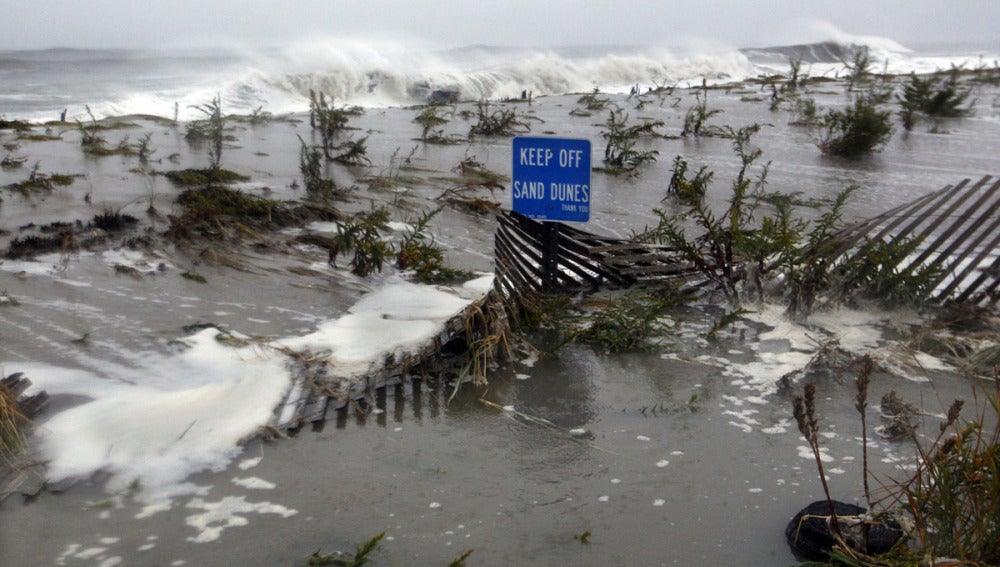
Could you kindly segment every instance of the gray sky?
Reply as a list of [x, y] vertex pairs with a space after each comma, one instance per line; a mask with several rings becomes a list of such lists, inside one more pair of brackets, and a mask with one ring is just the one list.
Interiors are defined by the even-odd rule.
[[904, 44], [965, 40], [1000, 42], [1000, 2], [994, 0], [703, 0], [699, 1], [655, 0], [496, 0], [492, 2], [447, 0], [169, 0], [7, 0], [4, 4], [4, 32], [0, 37], [0, 49], [33, 49], [51, 47], [177, 47], [222, 44], [264, 45], [320, 37], [395, 38], [405, 43], [420, 43], [435, 47], [487, 44], [492, 45], [671, 44], [702, 40], [732, 47], [760, 46], [819, 40], [816, 21], [824, 22], [852, 35], [888, 37]]

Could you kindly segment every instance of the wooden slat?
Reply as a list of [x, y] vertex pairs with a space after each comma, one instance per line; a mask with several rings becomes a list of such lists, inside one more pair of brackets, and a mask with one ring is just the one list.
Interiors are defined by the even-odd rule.
[[[912, 262], [912, 266], [921, 266], [926, 259], [936, 251], [938, 247], [952, 239], [952, 236], [980, 206], [988, 200], [990, 194], [986, 191], [974, 205], [957, 216], [955, 220], [943, 230], [933, 242], [927, 246], [921, 254]], [[942, 214], [936, 217], [934, 221], [921, 231], [920, 238], [924, 239], [928, 237], [955, 214], [960, 206], [971, 197], [987, 182], [988, 178], [984, 178], [969, 190], [964, 192], [961, 197], [957, 200]], [[961, 245], [961, 239], [953, 241], [956, 246]]]
[[[939, 269], [947, 258], [953, 259], [933, 283], [935, 287], [949, 275], [960, 269], [970, 255], [974, 253], [988, 236], [996, 232], [1000, 225], [1000, 217], [995, 215], [1000, 208], [1000, 179], [985, 192], [982, 200], [989, 199], [993, 202], [973, 221], [971, 225], [944, 250], [938, 256], [928, 267], [932, 269]], [[960, 275], [956, 276], [956, 283], [964, 279], [966, 274], [976, 266], [968, 266]], [[947, 296], [948, 291], [944, 291], [940, 296]], [[994, 221], [987, 223], [990, 219]]]

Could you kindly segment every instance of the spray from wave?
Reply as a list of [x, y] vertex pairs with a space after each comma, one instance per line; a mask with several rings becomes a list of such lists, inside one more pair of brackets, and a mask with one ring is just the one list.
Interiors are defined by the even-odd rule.
[[[736, 82], [755, 76], [787, 72], [789, 59], [801, 58], [811, 75], [835, 76], [857, 47], [866, 46], [876, 61], [891, 73], [930, 72], [956, 64], [975, 65], [975, 53], [932, 55], [915, 53], [891, 39], [850, 35], [822, 22], [808, 22], [796, 28], [801, 42], [769, 47], [737, 49], [696, 43], [684, 46], [584, 46], [552, 48], [473, 46], [439, 51], [390, 41], [329, 38], [302, 40], [276, 48], [173, 52], [86, 51], [0, 52], [0, 109], [12, 118], [51, 120], [65, 107], [71, 117], [85, 117], [83, 105], [89, 105], [96, 115], [154, 114], [187, 120], [201, 117], [196, 107], [218, 95], [229, 113], [247, 113], [259, 107], [277, 114], [306, 111], [311, 90], [324, 93], [340, 104], [380, 107], [421, 104], [438, 92], [463, 100], [512, 98], [528, 92], [538, 96], [585, 92], [598, 88], [605, 92], [627, 92], [633, 87], [680, 86]], [[986, 54], [987, 62], [997, 55]]]

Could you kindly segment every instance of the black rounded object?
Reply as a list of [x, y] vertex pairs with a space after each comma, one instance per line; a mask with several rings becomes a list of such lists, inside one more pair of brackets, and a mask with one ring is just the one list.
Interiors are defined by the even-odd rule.
[[[827, 518], [830, 514], [829, 502], [821, 500], [812, 503], [796, 514], [786, 527], [785, 535], [793, 553], [799, 560], [825, 561], [835, 542], [827, 524]], [[852, 526], [842, 518], [840, 521], [841, 531], [845, 541], [852, 549], [868, 555], [878, 555], [889, 551], [904, 534], [897, 522], [890, 520]], [[833, 501], [835, 513], [839, 517], [864, 515], [868, 510], [859, 506], [838, 501]], [[864, 531], [867, 527], [867, 546], [865, 542]]]

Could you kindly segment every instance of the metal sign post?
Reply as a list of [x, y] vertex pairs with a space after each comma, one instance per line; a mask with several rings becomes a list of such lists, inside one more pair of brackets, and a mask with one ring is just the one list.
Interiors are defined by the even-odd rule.
[[591, 145], [589, 140], [579, 139], [530, 137], [518, 137], [513, 140], [512, 194], [512, 207], [514, 211], [536, 220], [546, 221], [542, 250], [543, 285], [546, 291], [553, 291], [557, 288], [559, 224], [553, 221], [584, 222], [589, 221], [591, 190]]

